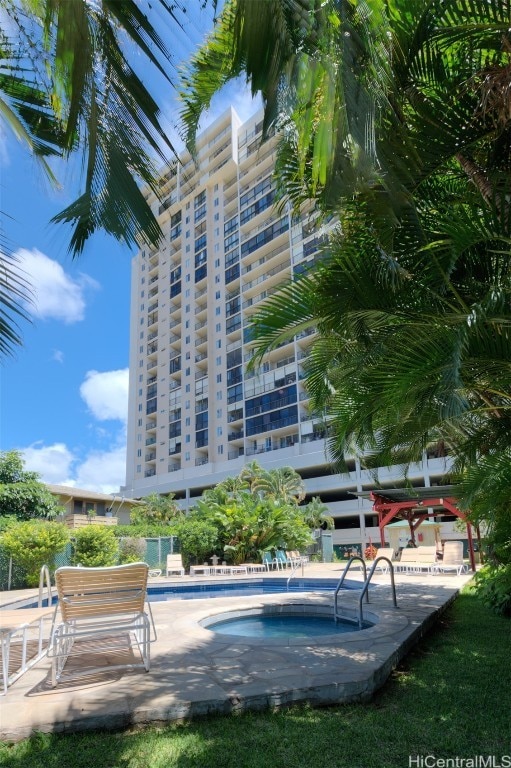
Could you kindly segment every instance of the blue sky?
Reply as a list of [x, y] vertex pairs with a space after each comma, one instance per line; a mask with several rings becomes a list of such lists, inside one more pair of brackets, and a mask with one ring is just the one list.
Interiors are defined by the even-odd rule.
[[[35, 304], [28, 308], [32, 323], [22, 323], [23, 347], [1, 361], [0, 450], [18, 449], [24, 454], [27, 469], [39, 472], [44, 481], [113, 493], [124, 483], [128, 384], [130, 275], [132, 253], [114, 239], [101, 233], [91, 239], [80, 257], [73, 260], [67, 251], [71, 230], [65, 225], [50, 224], [50, 219], [70, 202], [79, 177], [78, 163], [69, 163], [57, 172], [63, 187], [60, 191], [52, 190], [33, 159], [0, 122], [0, 206], [4, 231], [33, 288]], [[217, 98], [207, 119], [212, 119], [231, 103], [245, 120], [257, 108], [242, 85], [235, 84]], [[169, 90], [164, 111], [170, 124], [176, 109], [173, 92]]]

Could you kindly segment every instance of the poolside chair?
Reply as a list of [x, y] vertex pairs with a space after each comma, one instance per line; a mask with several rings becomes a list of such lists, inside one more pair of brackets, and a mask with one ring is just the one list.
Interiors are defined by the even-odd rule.
[[17, 680], [27, 671], [46, 656], [50, 632], [51, 619], [54, 610], [51, 606], [43, 608], [0, 610], [0, 635], [2, 683], [0, 695], [7, 693], [7, 688]]
[[418, 574], [425, 570], [431, 573], [437, 573], [436, 550], [436, 545], [425, 545], [414, 548], [406, 548], [401, 551], [400, 560], [396, 562], [394, 568], [398, 571], [404, 571], [408, 574]]
[[468, 566], [463, 560], [463, 542], [459, 541], [446, 541], [444, 545], [442, 559], [436, 563], [436, 570], [442, 572], [455, 571], [457, 575], [461, 575], [464, 572], [468, 572]]
[[[366, 565], [369, 567], [372, 567], [372, 563], [380, 557], [385, 557], [392, 561], [394, 557], [394, 549], [391, 547], [382, 547], [377, 549], [375, 557], [372, 561], [366, 561]], [[388, 563], [386, 561], [382, 561], [376, 565], [376, 569], [381, 571], [383, 573], [388, 573], [389, 569]]]
[[[148, 564], [140, 562], [120, 566], [91, 568], [81, 567], [61, 567], [56, 570], [55, 577], [58, 599], [52, 626], [48, 655], [52, 660], [51, 682], [53, 688], [61, 681], [66, 663], [71, 656], [91, 656], [97, 653], [101, 666], [88, 666], [76, 665], [76, 673], [66, 674], [66, 678], [92, 674], [100, 671], [124, 668], [143, 668], [148, 672], [150, 667], [150, 643], [157, 638], [147, 594]], [[133, 648], [136, 643], [142, 661], [133, 661]], [[119, 657], [112, 662], [111, 653], [116, 653]], [[154, 632], [151, 638], [151, 626]]]
[[275, 553], [275, 558], [274, 558], [278, 568], [285, 569], [292, 566], [292, 561], [288, 558], [287, 553], [283, 550], [277, 549]]
[[182, 558], [182, 554], [168, 554], [166, 564], [166, 574], [167, 578], [171, 573], [177, 573], [182, 576], [186, 575], [185, 574], [185, 569], [183, 565]]
[[263, 552], [262, 559], [262, 563], [265, 565], [267, 570], [276, 569], [280, 567], [276, 560], [272, 555], [271, 552]]
[[309, 557], [306, 555], [301, 555], [299, 551], [295, 550], [291, 551], [287, 551], [286, 554], [289, 562], [291, 562], [292, 566], [295, 567], [299, 565], [304, 565], [309, 563]]

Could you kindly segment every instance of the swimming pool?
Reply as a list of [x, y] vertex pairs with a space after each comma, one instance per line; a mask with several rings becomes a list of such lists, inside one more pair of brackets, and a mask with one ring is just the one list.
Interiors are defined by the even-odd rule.
[[[190, 581], [181, 584], [171, 583], [163, 583], [159, 585], [149, 584], [148, 589], [148, 596], [149, 602], [162, 602], [172, 600], [187, 600], [208, 599], [221, 597], [275, 594], [279, 593], [316, 592], [333, 593], [338, 584], [338, 579], [302, 578], [294, 578], [288, 583], [288, 578], [253, 578], [255, 579], [233, 580], [221, 582], [202, 581], [195, 583]], [[33, 608], [38, 606], [37, 600], [33, 598], [8, 607], [12, 608]], [[346, 581], [342, 587], [348, 589], [356, 589], [361, 587], [355, 582]], [[56, 605], [56, 595], [52, 602]], [[43, 607], [48, 603], [44, 599]]]
[[[275, 594], [289, 591], [289, 593], [315, 591], [333, 593], [338, 583], [338, 579], [327, 579], [299, 578], [293, 579], [287, 584], [287, 578], [258, 578], [249, 580], [222, 582], [202, 582], [195, 584], [188, 582], [184, 584], [169, 584], [158, 586], [151, 585], [148, 589], [149, 602], [158, 602], [177, 599], [206, 599], [220, 597]], [[356, 582], [344, 582], [347, 589], [360, 588]]]

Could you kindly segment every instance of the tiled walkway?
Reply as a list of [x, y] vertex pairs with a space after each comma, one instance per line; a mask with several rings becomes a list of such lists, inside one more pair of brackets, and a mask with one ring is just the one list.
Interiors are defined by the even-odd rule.
[[[393, 608], [388, 577], [381, 575], [374, 578], [382, 587], [373, 591], [367, 609], [379, 617], [376, 625], [362, 632], [310, 640], [255, 640], [218, 634], [200, 626], [199, 621], [214, 614], [261, 605], [279, 606], [285, 604], [314, 606], [321, 611], [332, 605], [333, 597], [318, 593], [300, 593], [159, 602], [152, 604], [158, 637], [152, 648], [151, 672], [115, 670], [51, 688], [48, 674], [49, 662], [45, 659], [16, 682], [0, 700], [0, 739], [16, 741], [35, 731], [67, 731], [97, 728], [115, 728], [137, 723], [162, 722], [212, 713], [225, 714], [236, 710], [255, 709], [301, 701], [324, 704], [367, 699], [383, 684], [400, 659], [431, 625], [470, 576], [396, 576], [398, 610]], [[342, 571], [340, 564], [307, 566], [305, 577], [339, 577]], [[343, 593], [342, 604], [347, 611], [355, 612], [358, 601], [357, 592]], [[12, 593], [1, 593], [1, 605], [12, 599]]]

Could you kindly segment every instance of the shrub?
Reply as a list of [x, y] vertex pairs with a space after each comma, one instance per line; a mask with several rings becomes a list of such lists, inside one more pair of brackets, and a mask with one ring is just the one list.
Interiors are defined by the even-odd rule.
[[186, 568], [192, 562], [199, 563], [204, 561], [206, 557], [210, 556], [219, 547], [218, 530], [211, 522], [194, 519], [190, 517], [178, 527], [177, 532], [184, 563]]
[[145, 560], [146, 548], [146, 542], [144, 538], [130, 537], [126, 537], [119, 540], [119, 561], [121, 564], [137, 562], [141, 562]]
[[37, 586], [39, 582], [39, 576], [41, 567], [46, 564], [53, 569], [55, 556], [64, 549], [69, 540], [69, 532], [65, 524], [36, 520], [12, 523], [6, 528], [1, 537], [1, 542], [5, 550], [15, 563], [24, 568], [26, 572], [28, 586]]
[[118, 542], [113, 532], [110, 527], [95, 525], [89, 525], [83, 528], [78, 529], [75, 536], [73, 562], [88, 567], [108, 566], [113, 565], [117, 562], [118, 554]]
[[483, 603], [492, 609], [498, 614], [507, 616], [511, 616], [511, 564], [495, 566], [489, 565], [484, 567], [476, 574], [475, 578], [476, 590]]

